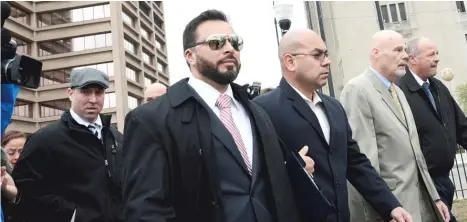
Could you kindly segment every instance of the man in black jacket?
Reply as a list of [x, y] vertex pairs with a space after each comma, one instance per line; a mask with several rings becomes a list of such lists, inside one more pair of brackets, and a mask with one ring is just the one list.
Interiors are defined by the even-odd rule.
[[[243, 45], [241, 37], [235, 34], [225, 15], [221, 12], [214, 10], [208, 10], [196, 17], [186, 26], [183, 38], [184, 54], [193, 76], [178, 82], [169, 88], [166, 94], [131, 111], [126, 117], [124, 137], [124, 161], [123, 220], [129, 222], [169, 221], [186, 222], [298, 222], [299, 220], [280, 145], [272, 124], [264, 110], [249, 101], [247, 89], [232, 83], [237, 77], [240, 67], [240, 51]], [[311, 174], [312, 163], [310, 158], [301, 156], [306, 161]]]
[[16, 165], [12, 175], [20, 193], [16, 219], [26, 221], [70, 222], [72, 218], [80, 222], [110, 222], [119, 221], [118, 216], [121, 211], [121, 178], [120, 157], [122, 136], [115, 128], [110, 125], [110, 117], [99, 114], [103, 108], [105, 91], [109, 84], [107, 74], [95, 69], [86, 68], [72, 71], [70, 87], [68, 93], [71, 103], [71, 109], [63, 113], [60, 120], [41, 129], [31, 136], [25, 145], [21, 156]]
[[[449, 177], [449, 172], [453, 167], [457, 144], [467, 148], [467, 118], [454, 99], [445, 85], [440, 81], [434, 77], [437, 72], [437, 65], [439, 61], [438, 50], [434, 42], [426, 38], [417, 37], [412, 39], [407, 42], [407, 51], [409, 55], [409, 60], [406, 70], [406, 74], [399, 79], [398, 85], [403, 91], [411, 108], [417, 127], [421, 148], [425, 158], [429, 172], [437, 190], [443, 202], [451, 209], [454, 195], [454, 186]], [[453, 216], [450, 221], [457, 221]]]
[[412, 222], [411, 216], [402, 207], [385, 182], [378, 174], [365, 154], [361, 153], [357, 142], [352, 139], [352, 132], [343, 107], [337, 100], [315, 91], [326, 84], [329, 70], [330, 62], [325, 44], [319, 35], [308, 29], [295, 29], [287, 32], [280, 41], [279, 52], [283, 78], [278, 87], [270, 92], [255, 98], [254, 102], [258, 103], [269, 115], [281, 139], [289, 149], [296, 149], [306, 144], [310, 148], [308, 153], [316, 163], [315, 181], [329, 201], [335, 206], [336, 210], [327, 221], [332, 222], [350, 222], [350, 217], [347, 184], [347, 180], [358, 189], [358, 190], [385, 221]]

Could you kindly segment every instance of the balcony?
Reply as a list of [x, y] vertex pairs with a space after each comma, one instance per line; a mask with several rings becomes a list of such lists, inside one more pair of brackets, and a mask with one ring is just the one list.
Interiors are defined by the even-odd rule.
[[384, 25], [384, 29], [387, 30], [393, 30], [399, 33], [404, 37], [407, 38], [411, 36], [412, 35], [412, 31], [413, 29], [409, 21], [405, 20], [407, 21], [401, 21], [389, 23], [385, 23]]

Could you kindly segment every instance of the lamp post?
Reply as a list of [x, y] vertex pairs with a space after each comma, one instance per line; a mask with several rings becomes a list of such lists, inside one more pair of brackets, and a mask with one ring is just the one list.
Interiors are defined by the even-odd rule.
[[451, 86], [451, 81], [454, 77], [454, 75], [453, 71], [449, 68], [446, 68], [442, 70], [441, 74], [441, 78], [449, 83], [448, 86], [449, 91], [452, 91]]
[[291, 21], [293, 14], [293, 6], [290, 2], [286, 1], [274, 1], [273, 4], [275, 17], [276, 35], [276, 36], [279, 42], [279, 39], [277, 31], [277, 26], [278, 24], [281, 30], [281, 36], [282, 36], [290, 29], [292, 21]]

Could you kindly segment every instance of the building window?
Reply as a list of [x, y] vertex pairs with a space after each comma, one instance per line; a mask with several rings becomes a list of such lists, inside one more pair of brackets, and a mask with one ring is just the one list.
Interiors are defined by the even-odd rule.
[[154, 83], [155, 81], [149, 78], [145, 77], [144, 78], [144, 83], [145, 87], [147, 87]]
[[113, 76], [114, 75], [113, 70], [113, 62], [109, 62], [111, 63], [106, 63], [96, 64], [84, 66], [69, 68], [54, 70], [43, 71], [41, 75], [40, 84], [40, 86], [44, 86], [62, 84], [69, 83], [70, 81], [70, 75], [73, 69], [90, 68], [94, 68], [99, 70], [105, 73], [109, 76]]
[[146, 2], [139, 1], [139, 9], [148, 17], [150, 17], [150, 8], [148, 8], [146, 4], [144, 3]]
[[466, 8], [464, 2], [465, 1], [456, 1], [456, 4], [458, 12], [466, 12]]
[[129, 79], [133, 81], [137, 82], [136, 77], [136, 71], [128, 67], [126, 67], [126, 75], [127, 79]]
[[84, 21], [105, 18], [110, 18], [110, 7], [109, 3], [104, 5], [100, 5], [88, 7], [83, 8], [71, 9], [43, 13], [37, 14], [37, 21], [38, 27], [42, 27], [54, 25], [58, 25]]
[[390, 7], [390, 11], [392, 20], [392, 22], [397, 22], [398, 20], [398, 16], [397, 11], [396, 4], [390, 4], [389, 7]]
[[31, 104], [23, 102], [19, 100], [17, 100], [15, 104], [13, 115], [15, 116], [31, 118], [32, 116], [31, 108]]
[[127, 40], [128, 39], [124, 39], [124, 48], [130, 52], [134, 54], [135, 54], [135, 45]]
[[134, 97], [129, 95], [128, 98], [128, 105], [129, 109], [135, 109], [138, 105], [138, 99]]
[[156, 26], [162, 30], [163, 30], [163, 21], [158, 17], [160, 16], [154, 16], [154, 22]]
[[128, 24], [132, 27], [134, 26], [134, 21], [128, 14], [123, 11], [122, 12], [122, 18], [124, 22]]
[[71, 103], [69, 99], [64, 99], [60, 100], [49, 101], [41, 103], [40, 104], [40, 116], [41, 118], [48, 117], [56, 116], [60, 116], [64, 113], [63, 112], [71, 108]]
[[406, 12], [405, 3], [398, 3], [399, 12], [400, 16], [400, 20], [403, 21], [407, 21], [407, 16]]
[[159, 7], [161, 10], [162, 8], [162, 1], [155, 1], [155, 2], [158, 8]]
[[381, 7], [381, 11], [383, 19], [383, 20], [385, 23], [389, 23], [390, 22], [389, 18], [388, 9], [387, 5], [382, 5]]
[[149, 35], [148, 31], [144, 28], [141, 28], [141, 33], [142, 37], [148, 40], [149, 42], [150, 40], [149, 39]]
[[112, 93], [106, 93], [104, 97], [104, 104], [103, 108], [112, 108], [116, 107], [116, 96], [114, 92]]
[[28, 25], [32, 24], [30, 23], [31, 19], [30, 18], [30, 14], [27, 12], [21, 9], [20, 9], [14, 5], [11, 5], [10, 18], [11, 18], [18, 22], [24, 24]]
[[408, 21], [406, 8], [404, 2], [401, 2], [401, 3], [385, 5], [380, 5], [381, 11], [381, 15], [385, 23], [395, 23], [401, 21]]
[[11, 39], [15, 41], [17, 45], [16, 53], [24, 55], [30, 55], [30, 43], [26, 42], [26, 41], [16, 37], [12, 36]]
[[162, 45], [156, 38], [156, 43], [155, 44], [157, 49], [163, 50], [162, 49]]
[[157, 62], [157, 70], [160, 72], [164, 73], [165, 71], [165, 66], [163, 65], [159, 62]]
[[109, 47], [112, 46], [111, 33], [105, 33], [107, 34], [102, 34], [79, 37], [42, 42], [39, 42], [38, 47], [39, 45], [39, 56], [44, 56], [65, 53], [74, 52], [105, 47]]
[[144, 52], [143, 53], [143, 61], [149, 64], [152, 64], [152, 55], [151, 57], [148, 53]]

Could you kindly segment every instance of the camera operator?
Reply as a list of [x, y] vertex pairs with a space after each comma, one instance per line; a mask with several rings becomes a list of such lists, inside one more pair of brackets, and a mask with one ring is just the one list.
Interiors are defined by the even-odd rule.
[[[20, 86], [24, 86], [30, 88], [36, 88], [39, 86], [42, 67], [42, 62], [39, 61], [27, 56], [16, 54], [16, 42], [11, 39], [11, 34], [9, 30], [4, 28], [5, 21], [10, 15], [11, 11], [11, 7], [9, 3], [3, 0], [1, 3], [1, 74], [1, 133], [2, 138], [6, 128], [10, 122], [13, 112], [16, 98], [20, 90]], [[10, 174], [12, 170], [12, 166], [8, 161], [4, 150], [1, 147], [1, 177], [0, 179], [2, 195], [2, 204], [0, 207], [0, 220], [5, 221], [3, 211], [5, 204], [9, 201], [15, 202], [18, 191]]]

